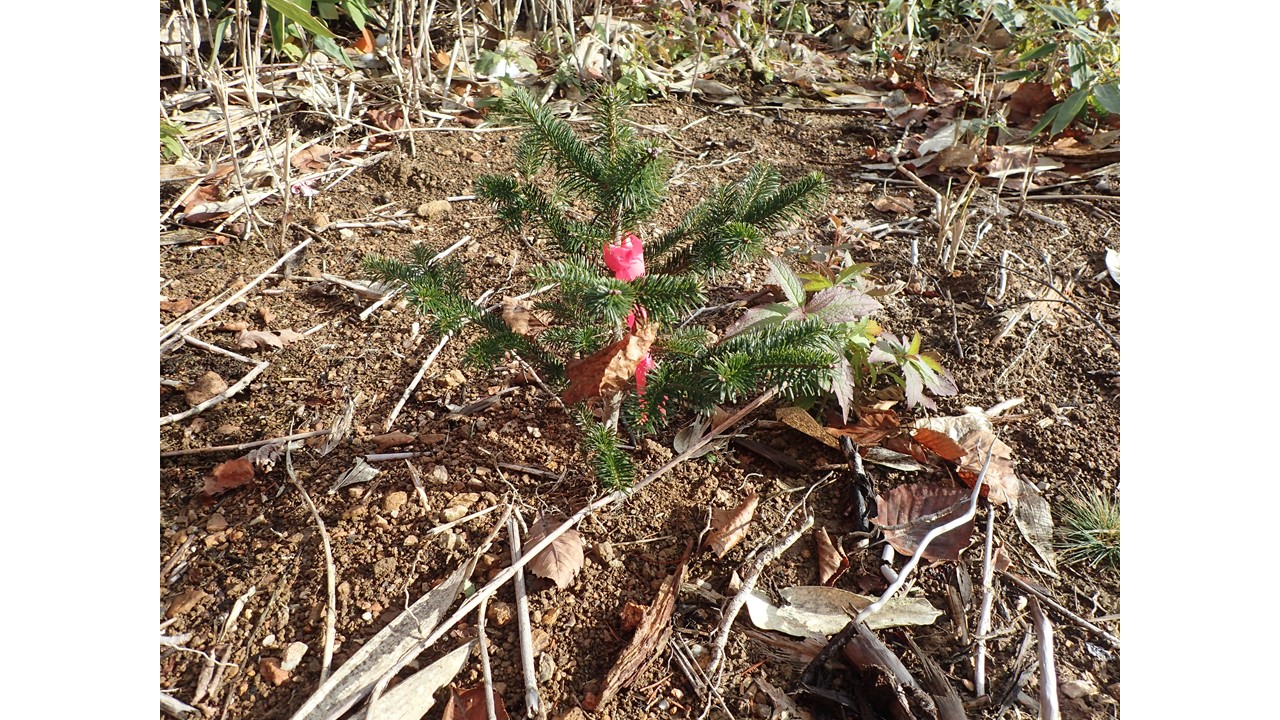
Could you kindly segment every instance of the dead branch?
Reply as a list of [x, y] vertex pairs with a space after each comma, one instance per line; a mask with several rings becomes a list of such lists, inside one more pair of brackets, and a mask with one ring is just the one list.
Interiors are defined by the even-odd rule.
[[1120, 649], [1120, 640], [1114, 636], [1063, 606], [1045, 593], [1016, 575], [1003, 570], [1002, 575], [1021, 589], [1037, 597], [1047, 605], [1067, 618], [1092, 632], [1109, 645], [1118, 650]]
[[217, 395], [182, 412], [172, 414], [161, 418], [159, 423], [161, 427], [186, 419], [220, 403], [241, 391], [271, 364], [266, 361], [261, 361], [236, 383]]
[[1060, 720], [1058, 701], [1056, 668], [1053, 650], [1053, 630], [1051, 624], [1043, 612], [1037, 599], [1034, 595], [1029, 600], [1029, 606], [1038, 641], [1038, 653], [1041, 669], [1040, 696], [1040, 720]]
[[237, 444], [171, 451], [160, 453], [160, 458], [166, 458], [224, 452], [235, 452], [278, 443], [283, 443], [328, 434], [329, 430], [325, 429], [293, 434], [286, 436]]
[[974, 694], [980, 697], [986, 694], [985, 664], [986, 660], [986, 641], [990, 628], [990, 621], [993, 597], [993, 533], [995, 509], [992, 505], [988, 510], [986, 533], [984, 546], [983, 575], [983, 596], [977, 630], [977, 643], [974, 676]]
[[[531, 635], [528, 602], [523, 568], [515, 574], [514, 583], [516, 610], [520, 642], [520, 654], [525, 686], [525, 700], [526, 714], [531, 717], [535, 715], [540, 718], [546, 718], [546, 710], [540, 699]], [[513, 565], [518, 562], [522, 557], [518, 511], [508, 521], [507, 526], [510, 539], [510, 552]]]
[[298, 480], [292, 466], [290, 446], [286, 444], [285, 461], [286, 472], [290, 480], [299, 491], [319, 529], [325, 557], [325, 563], [327, 591], [327, 600], [326, 619], [320, 680], [321, 685], [329, 678], [333, 656], [336, 625], [336, 585], [335, 578], [336, 572], [329, 535], [322, 519], [309, 495]]

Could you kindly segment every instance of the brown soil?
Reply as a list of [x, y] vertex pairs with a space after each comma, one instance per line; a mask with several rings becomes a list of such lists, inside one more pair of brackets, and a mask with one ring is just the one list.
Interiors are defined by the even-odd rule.
[[[361, 257], [372, 251], [401, 257], [414, 242], [443, 248], [466, 235], [473, 239], [457, 251], [473, 279], [469, 297], [493, 288], [497, 297], [530, 289], [522, 270], [538, 260], [525, 245], [501, 232], [486, 206], [461, 200], [434, 222], [412, 215], [413, 231], [362, 228], [346, 239], [327, 229], [283, 279], [269, 279], [195, 333], [202, 340], [230, 348], [233, 335], [215, 330], [223, 322], [242, 320], [252, 329], [321, 329], [283, 350], [247, 353], [272, 365], [240, 395], [161, 431], [163, 451], [256, 441], [325, 426], [354, 398], [353, 437], [325, 457], [309, 446], [293, 451], [292, 463], [331, 534], [338, 587], [336, 667], [412, 602], [467, 560], [492, 529], [500, 511], [428, 537], [450, 508], [483, 509], [515, 498], [526, 521], [541, 512], [570, 514], [601, 493], [583, 463], [576, 426], [537, 386], [521, 385], [486, 410], [462, 419], [448, 419], [448, 410], [511, 385], [513, 369], [486, 374], [464, 363], [459, 341], [449, 343], [393, 426], [421, 439], [408, 447], [427, 487], [423, 508], [404, 460], [374, 463], [381, 472], [373, 481], [328, 493], [336, 478], [375, 448], [374, 437], [437, 339], [415, 329], [421, 318], [394, 300], [362, 321], [357, 317], [372, 301], [312, 279], [323, 272], [359, 281]], [[962, 394], [940, 400], [940, 416], [1023, 397], [997, 429], [1016, 454], [1019, 474], [1043, 489], [1057, 516], [1064, 496], [1084, 487], [1115, 491], [1119, 481], [1119, 351], [1096, 324], [1119, 336], [1119, 290], [1104, 272], [1103, 249], [1119, 246], [1118, 201], [1088, 201], [1029, 204], [1067, 229], [1027, 216], [996, 225], [955, 273], [886, 300], [880, 324], [899, 333], [918, 330], [958, 381]], [[318, 685], [324, 631], [325, 561], [314, 519], [279, 463], [251, 484], [210, 499], [200, 492], [213, 467], [244, 452], [172, 457], [161, 461], [161, 620], [174, 600], [200, 590], [206, 597], [175, 615], [165, 634], [191, 634], [186, 646], [230, 661], [216, 688], [198, 704], [215, 717], [287, 719]], [[813, 493], [816, 522], [849, 551], [853, 567], [836, 585], [867, 594], [883, 592], [878, 545], [859, 549], [848, 513], [852, 493], [840, 454], [776, 423], [758, 422], [742, 431], [815, 469], [808, 474], [781, 471], [759, 456], [734, 447], [683, 464], [625, 504], [592, 516], [579, 527], [589, 548], [586, 566], [566, 590], [531, 577], [532, 626], [549, 636], [539, 687], [551, 718], [563, 716], [594, 692], [630, 637], [619, 626], [625, 603], [645, 604], [705, 529], [711, 509], [735, 506], [753, 486], [763, 498], [748, 539], [722, 559], [695, 550], [687, 578], [722, 593], [746, 553], [768, 543], [799, 495], [781, 491], [809, 485], [834, 467], [837, 479]], [[675, 136], [671, 151], [683, 168], [659, 225], [667, 226], [713, 183], [736, 180], [754, 160], [775, 163], [787, 179], [821, 169], [832, 183], [827, 211], [853, 219], [893, 220], [870, 206], [885, 185], [864, 179], [857, 158], [894, 137], [864, 118], [837, 114], [746, 114], [665, 102], [636, 110], [637, 121]], [[406, 141], [393, 155], [317, 196], [308, 211], [293, 197], [293, 221], [367, 219], [449, 196], [468, 195], [479, 173], [508, 171], [513, 133], [421, 133], [413, 157]], [[972, 634], [981, 596], [981, 532], [961, 562], [924, 565], [914, 590], [944, 612], [934, 625], [909, 630], [969, 701], [974, 647], [960, 642], [945, 590], [963, 573], [975, 586], [964, 611]], [[162, 247], [163, 294], [202, 302], [240, 279], [251, 280], [277, 260], [281, 251], [256, 240], [219, 246], [177, 245]], [[1118, 717], [1119, 654], [1071, 621], [1053, 612], [1060, 683], [1087, 679], [1101, 691], [1062, 701], [1064, 718]], [[1060, 565], [1060, 578], [1036, 571], [1040, 562], [1004, 512], [996, 530], [1018, 573], [1045, 586], [1057, 600], [1084, 618], [1119, 614], [1118, 573]], [[730, 638], [724, 688], [735, 717], [768, 717], [772, 704], [751, 680], [759, 677], [791, 693], [802, 667], [783, 650], [748, 637], [745, 612]], [[695, 717], [702, 707], [668, 652], [612, 704], [590, 718]], [[1019, 651], [1030, 628], [1024, 592], [998, 578], [987, 674], [996, 698], [1016, 680]], [[1000, 254], [1007, 249], [1030, 265], [1012, 265], [1030, 277], [1075, 277], [1074, 308], [1059, 304], [1038, 322], [1030, 313], [1006, 339], [993, 343], [1005, 312], [1043, 289], [1036, 281], [1011, 272], [1003, 300], [992, 303]], [[512, 717], [525, 711], [511, 584], [499, 592], [488, 626], [495, 682]], [[249, 366], [187, 345], [161, 359], [162, 378], [189, 384], [211, 369], [233, 384]], [[762, 575], [765, 591], [818, 582], [813, 540], [806, 536]], [[893, 235], [853, 250], [885, 282], [911, 279], [908, 235]], [[682, 593], [673, 623], [688, 644], [710, 647], [720, 608], [700, 596]], [[199, 653], [176, 651], [161, 656], [161, 686], [190, 702], [207, 661]], [[300, 665], [277, 687], [258, 668], [297, 640], [310, 647]], [[776, 243], [776, 250], [831, 243], [831, 224], [821, 216]], [[478, 586], [510, 562], [504, 531], [481, 558], [472, 579]], [[672, 430], [643, 443], [634, 455], [645, 473], [669, 459]], [[726, 298], [751, 287], [740, 273], [722, 278], [712, 297]], [[920, 478], [868, 465], [880, 489]], [[161, 414], [186, 410], [183, 393], [161, 386]], [[932, 202], [922, 191], [896, 182], [888, 189], [927, 208]], [[457, 678], [462, 687], [480, 682], [479, 664], [472, 661]], [[800, 693], [792, 696], [824, 718], [831, 708]], [[239, 622], [220, 636], [227, 615], [246, 594]], [[922, 268], [935, 270], [929, 237], [921, 236]], [[263, 205], [263, 217], [278, 221], [282, 207]], [[284, 237], [284, 250], [307, 238], [300, 233]], [[881, 634], [899, 650], [901, 630]], [[538, 468], [537, 474], [503, 468], [504, 463]], [[1035, 698], [1038, 672], [1023, 689]], [[1099, 623], [1118, 636], [1119, 622]]]

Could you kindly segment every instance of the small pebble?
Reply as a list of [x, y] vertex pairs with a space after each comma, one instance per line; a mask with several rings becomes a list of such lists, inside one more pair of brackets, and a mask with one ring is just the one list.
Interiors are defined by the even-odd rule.
[[206, 531], [213, 533], [224, 530], [228, 527], [228, 523], [225, 518], [221, 513], [214, 513], [209, 518], [206, 524]]
[[300, 642], [292, 642], [286, 649], [282, 660], [280, 666], [285, 671], [292, 672], [300, 663], [308, 648], [307, 644]]
[[394, 517], [398, 512], [402, 508], [406, 505], [408, 498], [407, 492], [403, 491], [393, 491], [384, 497], [382, 505], [384, 510], [389, 513]]

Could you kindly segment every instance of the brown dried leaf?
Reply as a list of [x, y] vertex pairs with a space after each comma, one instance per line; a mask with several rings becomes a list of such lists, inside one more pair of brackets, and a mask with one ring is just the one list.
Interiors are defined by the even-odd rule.
[[208, 371], [201, 376], [185, 391], [185, 397], [190, 406], [196, 406], [226, 391], [228, 386], [224, 379], [214, 371]]
[[593, 711], [607, 703], [622, 689], [634, 683], [652, 662], [664, 654], [672, 629], [671, 619], [679, 589], [686, 573], [687, 563], [682, 562], [674, 574], [668, 577], [659, 588], [654, 600], [645, 612], [631, 640], [605, 678], [600, 692], [589, 709]]
[[776, 419], [801, 432], [833, 448], [839, 448], [839, 442], [829, 434], [827, 429], [822, 426], [808, 414], [808, 412], [798, 407], [780, 407], [775, 412]]
[[243, 330], [236, 337], [236, 343], [239, 349], [244, 349], [249, 350], [269, 347], [279, 349], [284, 347], [284, 344], [280, 337], [275, 334], [268, 331], [263, 331]]
[[321, 170], [325, 168], [339, 156], [339, 152], [333, 148], [325, 145], [316, 144], [307, 147], [293, 154], [290, 161], [293, 166], [302, 170]]
[[819, 574], [819, 582], [823, 585], [831, 585], [849, 568], [849, 561], [839, 551], [831, 540], [824, 526], [815, 531], [814, 536], [817, 549], [817, 555]]
[[891, 214], [908, 214], [914, 212], [914, 207], [910, 199], [905, 197], [891, 196], [882, 196], [872, 200], [872, 206], [878, 211]]
[[527, 336], [535, 334], [547, 326], [546, 320], [535, 311], [533, 303], [528, 300], [520, 300], [510, 297], [504, 297], [502, 303], [502, 316], [504, 321], [512, 331], [518, 334]]
[[160, 311], [168, 312], [179, 315], [186, 313], [192, 308], [193, 302], [188, 298], [180, 298], [176, 300], [164, 301], [160, 302]]
[[719, 509], [714, 511], [707, 543], [719, 559], [723, 558], [726, 553], [742, 541], [745, 537], [759, 501], [759, 494], [753, 491], [739, 506], [730, 510]]
[[994, 503], [1016, 505], [1023, 488], [1023, 482], [1014, 472], [1014, 462], [1012, 458], [1012, 449], [1000, 440], [989, 430], [980, 428], [971, 431], [960, 439], [959, 446], [964, 450], [964, 456], [957, 469], [957, 473], [963, 481], [972, 486], [981, 472], [989, 449], [994, 441], [995, 446], [981, 493]]
[[946, 434], [922, 427], [913, 433], [914, 439], [926, 448], [949, 462], [958, 463], [965, 457], [966, 451]]
[[1009, 99], [1007, 118], [1010, 125], [1028, 125], [1041, 118], [1044, 114], [1055, 101], [1052, 88], [1046, 84], [1031, 82], [1023, 82]]
[[398, 108], [392, 111], [388, 111], [375, 108], [370, 108], [368, 112], [371, 122], [375, 126], [385, 130], [394, 131], [401, 129], [404, 125], [403, 111]]
[[[528, 567], [535, 575], [553, 580], [559, 588], [566, 588], [582, 568], [584, 561], [583, 543], [580, 533], [575, 529], [568, 529], [528, 563]], [[530, 523], [528, 532], [524, 541], [524, 547], [528, 548], [540, 541], [560, 523], [549, 522], [545, 517], [540, 515]]]
[[171, 599], [165, 613], [166, 620], [185, 614], [195, 607], [198, 603], [207, 598], [208, 594], [197, 588], [190, 588]]
[[193, 208], [197, 206], [218, 201], [219, 196], [218, 189], [213, 185], [203, 184], [196, 187], [185, 196], [181, 202], [182, 212], [187, 214]]
[[203, 491], [205, 495], [217, 495], [253, 480], [255, 472], [253, 464], [247, 458], [238, 458], [222, 463], [214, 468], [211, 475], [205, 479]]
[[[896, 412], [887, 409], [883, 410], [866, 408], [857, 409], [858, 419], [855, 424], [839, 428], [831, 427], [825, 428], [828, 433], [835, 436], [849, 436], [858, 444], [864, 446], [876, 445], [886, 438], [898, 433], [900, 420]], [[895, 401], [884, 401], [891, 404]]]
[[[900, 552], [909, 555], [915, 552], [921, 539], [933, 528], [966, 514], [970, 491], [963, 488], [946, 487], [934, 484], [917, 483], [898, 486], [876, 497], [878, 514], [870, 521], [883, 530], [887, 542]], [[958, 560], [960, 553], [969, 543], [974, 524], [971, 518], [967, 523], [933, 539], [923, 553], [923, 558], [931, 560]]]
[[399, 431], [396, 431], [372, 437], [378, 452], [383, 452], [390, 448], [412, 443], [416, 441], [416, 436]]
[[[443, 711], [442, 720], [487, 720], [488, 717], [483, 683], [471, 688], [459, 691], [456, 687], [450, 687], [450, 698]], [[495, 717], [499, 720], [509, 720], [509, 716], [503, 703], [501, 695], [494, 690], [493, 701], [495, 709]]]
[[658, 323], [649, 323], [638, 326], [636, 333], [629, 333], [620, 340], [585, 358], [569, 365], [565, 370], [570, 384], [562, 396], [563, 402], [568, 405], [593, 397], [618, 393], [634, 382], [636, 367], [649, 351], [658, 331]]
[[284, 328], [277, 333], [283, 345], [287, 346], [298, 341], [302, 340], [305, 336], [289, 328]]

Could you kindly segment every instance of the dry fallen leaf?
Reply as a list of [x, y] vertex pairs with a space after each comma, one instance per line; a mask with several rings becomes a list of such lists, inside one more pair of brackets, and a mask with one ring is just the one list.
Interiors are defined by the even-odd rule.
[[1055, 101], [1052, 88], [1046, 84], [1031, 82], [1023, 82], [1009, 99], [1007, 118], [1010, 125], [1029, 125], [1040, 119]]
[[208, 371], [198, 378], [186, 391], [185, 397], [190, 406], [196, 406], [226, 391], [228, 386], [224, 379], [214, 371]]
[[[963, 488], [946, 487], [934, 484], [917, 483], [898, 486], [876, 497], [878, 515], [870, 520], [884, 532], [886, 541], [898, 551], [908, 556], [915, 552], [921, 539], [931, 530], [965, 514], [971, 491]], [[971, 518], [967, 523], [933, 539], [923, 553], [924, 558], [930, 560], [958, 560], [960, 553], [969, 543], [974, 525]]]
[[255, 471], [252, 463], [247, 458], [238, 458], [222, 463], [214, 468], [211, 475], [205, 479], [203, 491], [205, 495], [216, 495], [244, 484], [253, 480]]
[[899, 430], [899, 419], [897, 413], [891, 410], [876, 410], [865, 408], [857, 408], [858, 421], [854, 424], [839, 428], [830, 427], [826, 428], [827, 433], [836, 436], [848, 436], [861, 446], [873, 446], [890, 436], [897, 434]]
[[[582, 567], [584, 561], [583, 542], [578, 531], [572, 528], [565, 531], [528, 563], [528, 568], [536, 575], [553, 580], [559, 588], [567, 587]], [[529, 548], [541, 540], [560, 523], [551, 523], [544, 517], [540, 515], [530, 523], [528, 533], [524, 540], [524, 548]]]
[[799, 431], [833, 448], [839, 448], [839, 442], [822, 426], [808, 414], [808, 412], [798, 407], [780, 407], [775, 412], [775, 416], [778, 420]]
[[250, 350], [269, 347], [278, 349], [283, 347], [284, 345], [280, 337], [275, 334], [268, 331], [263, 331], [243, 330], [236, 337], [237, 348]]
[[261, 658], [259, 665], [259, 671], [264, 679], [272, 683], [273, 686], [280, 686], [290, 678], [290, 673], [281, 667], [281, 661], [277, 658], [271, 657]]
[[176, 596], [171, 600], [165, 614], [166, 619], [170, 619], [184, 614], [188, 612], [204, 599], [208, 597], [208, 594], [201, 590], [196, 588], [191, 588]]
[[179, 298], [181, 299], [160, 302], [160, 310], [166, 312], [181, 315], [189, 311], [193, 306], [192, 301], [188, 298]]
[[[794, 586], [779, 590], [785, 604], [780, 607], [774, 605], [761, 590], [753, 590], [746, 598], [746, 608], [752, 624], [761, 629], [774, 630], [799, 637], [822, 637], [836, 634], [848, 624], [850, 617], [873, 603], [876, 599], [831, 586]], [[943, 614], [925, 598], [900, 595], [894, 598], [867, 619], [868, 628], [875, 629], [912, 625], [930, 625]]]
[[547, 326], [547, 318], [540, 312], [534, 309], [534, 304], [528, 300], [520, 300], [510, 297], [504, 297], [502, 304], [502, 316], [504, 321], [513, 332], [525, 336], [536, 335]]
[[1056, 573], [1056, 556], [1053, 549], [1053, 522], [1049, 504], [1040, 493], [1023, 482], [1014, 511], [1015, 522], [1020, 532], [1036, 552], [1048, 565], [1050, 570]]
[[627, 599], [620, 614], [620, 629], [624, 632], [629, 632], [635, 630], [642, 621], [648, 606], [635, 603]]
[[745, 537], [759, 501], [759, 494], [753, 491], [739, 506], [730, 510], [714, 510], [711, 529], [707, 539], [707, 544], [719, 558], [723, 558], [726, 553], [742, 541]]
[[958, 463], [966, 456], [965, 449], [944, 433], [922, 427], [913, 433], [914, 439], [926, 448], [949, 462]]
[[675, 607], [677, 596], [687, 570], [687, 563], [683, 561], [674, 574], [667, 577], [659, 588], [656, 596], [641, 618], [634, 635], [605, 678], [598, 695], [593, 697], [589, 710], [593, 711], [610, 701], [618, 691], [634, 683], [652, 662], [663, 655], [672, 631], [671, 619]]
[[963, 436], [959, 443], [965, 454], [956, 472], [970, 487], [975, 482], [985, 463], [988, 449], [995, 443], [994, 448], [981, 493], [987, 497], [992, 503], [1016, 506], [1024, 483], [1014, 472], [1014, 463], [1012, 459], [1012, 448], [997, 439], [991, 431], [984, 429], [976, 429]]
[[382, 129], [392, 131], [396, 131], [402, 128], [404, 124], [403, 112], [399, 109], [388, 111], [375, 108], [368, 109], [368, 114], [373, 125]]
[[[455, 687], [450, 687], [451, 693], [450, 698], [443, 711], [442, 720], [487, 720], [488, 717], [483, 684], [464, 690], [459, 690]], [[495, 710], [495, 717], [499, 720], [509, 720], [509, 716], [505, 708], [500, 694], [496, 690], [492, 693]]]
[[878, 211], [891, 214], [908, 214], [914, 211], [913, 204], [909, 198], [892, 196], [882, 196], [872, 200], [872, 206]]
[[328, 164], [334, 161], [338, 155], [333, 148], [320, 144], [316, 144], [307, 147], [293, 154], [290, 161], [293, 166], [302, 170], [324, 170]]
[[629, 333], [620, 340], [585, 358], [569, 365], [565, 370], [570, 384], [562, 396], [563, 403], [570, 405], [589, 398], [618, 393], [633, 383], [637, 366], [648, 352], [657, 334], [658, 328], [656, 322], [639, 325], [635, 333]]
[[849, 561], [841, 554], [832, 541], [825, 527], [820, 527], [814, 534], [817, 551], [817, 556], [820, 585], [831, 585], [849, 566]]
[[416, 441], [416, 436], [399, 431], [396, 431], [372, 437], [378, 452], [383, 452], [390, 448], [412, 443]]

